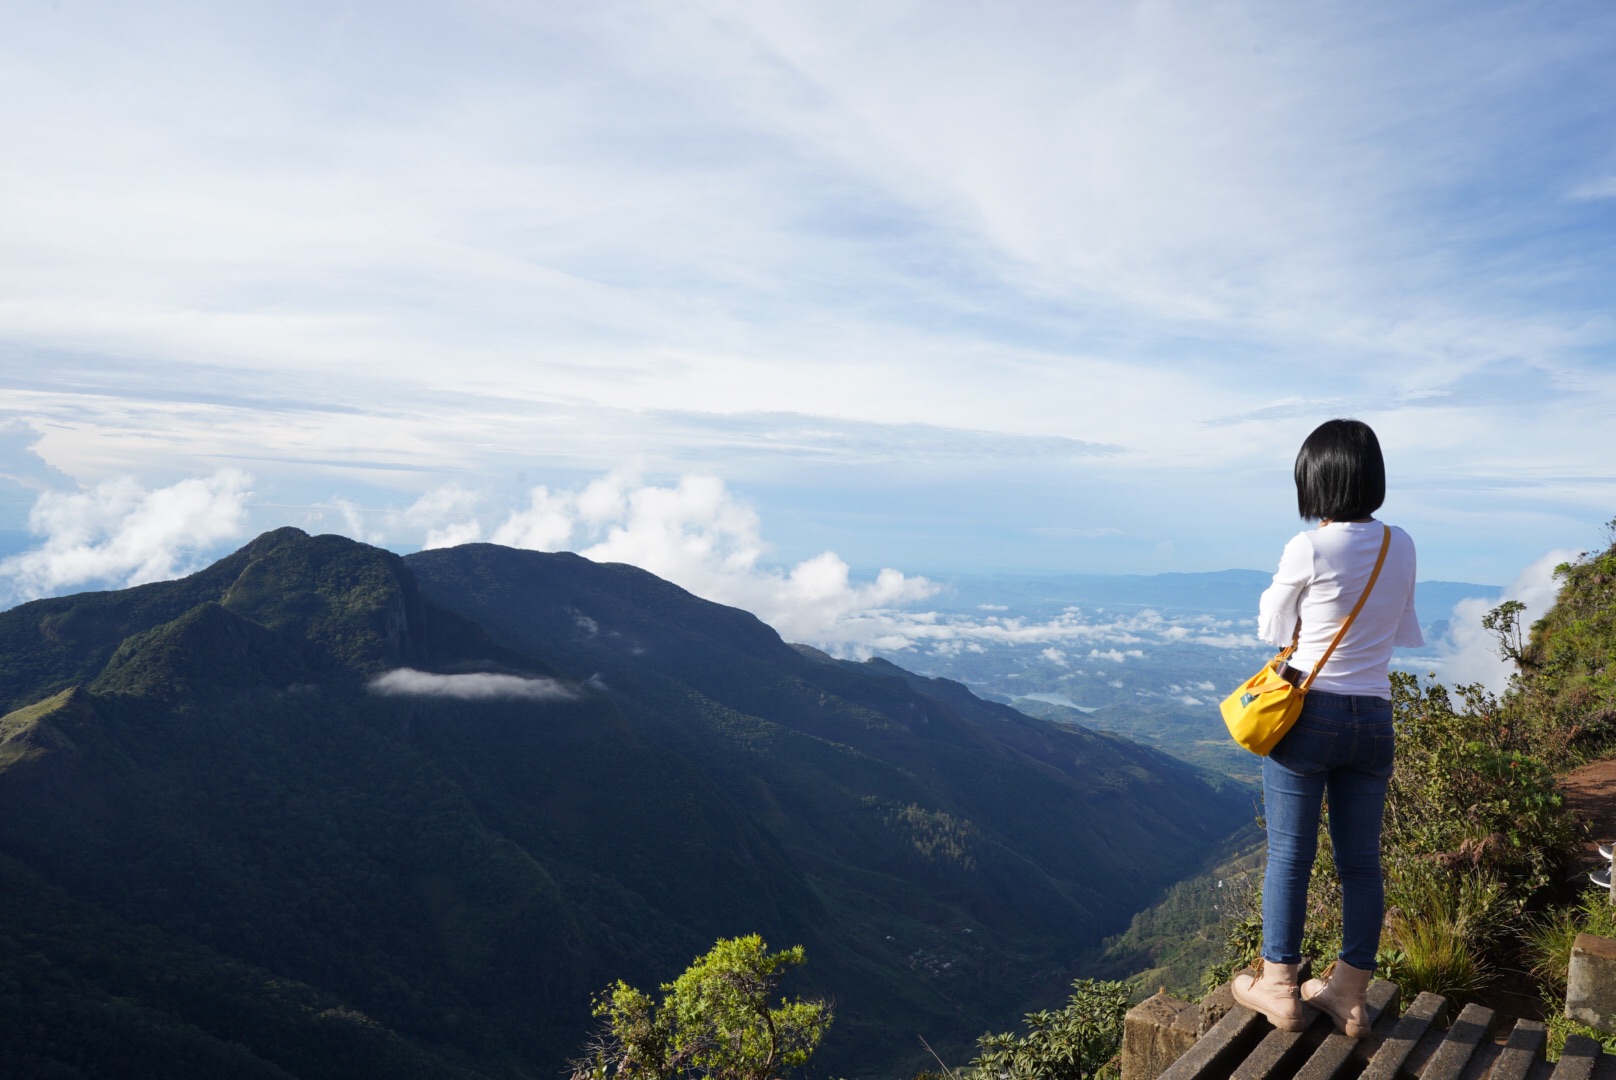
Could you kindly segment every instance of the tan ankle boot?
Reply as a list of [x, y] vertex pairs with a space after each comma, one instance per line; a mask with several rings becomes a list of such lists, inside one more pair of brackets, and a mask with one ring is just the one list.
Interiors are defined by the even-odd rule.
[[1324, 979], [1310, 979], [1301, 989], [1302, 1000], [1331, 1016], [1338, 1031], [1352, 1038], [1362, 1038], [1370, 1034], [1370, 1020], [1366, 1005], [1366, 991], [1373, 974], [1373, 969], [1359, 969], [1337, 959], [1324, 974]]
[[1311, 1018], [1304, 1013], [1298, 991], [1298, 977], [1301, 964], [1279, 964], [1259, 960], [1256, 977], [1244, 972], [1236, 975], [1231, 984], [1232, 996], [1242, 1005], [1264, 1015], [1277, 1030], [1299, 1032], [1306, 1029]]

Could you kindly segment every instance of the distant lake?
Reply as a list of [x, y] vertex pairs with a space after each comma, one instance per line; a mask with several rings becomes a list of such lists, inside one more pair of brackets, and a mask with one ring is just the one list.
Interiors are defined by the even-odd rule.
[[1097, 709], [1078, 705], [1064, 694], [1042, 692], [1019, 695], [1019, 697], [1035, 701], [1067, 707], [1085, 713], [1094, 713]]

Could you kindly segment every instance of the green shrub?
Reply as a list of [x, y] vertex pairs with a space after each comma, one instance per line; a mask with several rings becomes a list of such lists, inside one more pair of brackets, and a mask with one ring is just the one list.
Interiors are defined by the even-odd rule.
[[675, 1080], [700, 1077], [704, 1080], [774, 1080], [808, 1060], [831, 1022], [831, 1011], [824, 1002], [781, 1000], [777, 1007], [770, 1004], [785, 972], [806, 962], [801, 945], [771, 955], [758, 934], [721, 940], [672, 983], [661, 986], [664, 996], [659, 1007], [647, 994], [619, 981], [597, 999], [593, 1014], [604, 1022], [582, 1060], [574, 1062], [574, 1076], [602, 1080]]
[[1064, 1009], [1026, 1014], [1027, 1034], [985, 1034], [978, 1041], [981, 1053], [972, 1064], [972, 1075], [983, 1080], [1084, 1080], [1101, 1075], [1116, 1056], [1121, 1043], [1124, 1017], [1130, 1004], [1124, 983], [1082, 979], [1073, 982], [1073, 993]]
[[1386, 973], [1409, 997], [1427, 991], [1464, 1000], [1486, 985], [1493, 973], [1488, 957], [1507, 928], [1516, 906], [1510, 889], [1498, 874], [1478, 867], [1451, 867], [1431, 858], [1404, 858], [1386, 867], [1388, 919], [1381, 961]]
[[1391, 921], [1424, 918], [1441, 922], [1452, 927], [1456, 933], [1483, 948], [1491, 947], [1506, 930], [1514, 913], [1513, 899], [1508, 886], [1498, 874], [1482, 868], [1466, 867], [1450, 868], [1432, 859], [1403, 859], [1387, 866], [1387, 904]]
[[1415, 915], [1394, 920], [1388, 934], [1390, 949], [1383, 950], [1381, 961], [1386, 976], [1396, 982], [1404, 993], [1411, 997], [1425, 991], [1462, 999], [1470, 996], [1485, 984], [1491, 974], [1479, 947], [1462, 933], [1456, 925], [1443, 919]]
[[1392, 676], [1394, 707], [1398, 722], [1397, 762], [1387, 795], [1383, 847], [1393, 857], [1436, 856], [1451, 864], [1465, 864], [1490, 870], [1507, 882], [1514, 898], [1522, 904], [1534, 890], [1548, 883], [1575, 845], [1575, 829], [1547, 762], [1535, 755], [1518, 725], [1511, 727], [1505, 706], [1477, 685], [1459, 688], [1461, 704], [1456, 707], [1447, 688], [1435, 682], [1422, 686], [1414, 676], [1396, 671]]

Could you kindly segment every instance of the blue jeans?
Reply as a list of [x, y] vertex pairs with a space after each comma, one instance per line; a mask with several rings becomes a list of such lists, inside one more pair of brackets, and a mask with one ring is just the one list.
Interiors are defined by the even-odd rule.
[[1379, 697], [1342, 695], [1316, 690], [1308, 692], [1300, 718], [1262, 763], [1268, 855], [1263, 894], [1263, 958], [1283, 965], [1299, 962], [1309, 878], [1316, 852], [1322, 798], [1328, 795], [1330, 834], [1343, 895], [1341, 960], [1357, 968], [1374, 968], [1384, 911], [1384, 891], [1380, 863], [1380, 839], [1385, 796], [1393, 765], [1395, 739], [1390, 701]]

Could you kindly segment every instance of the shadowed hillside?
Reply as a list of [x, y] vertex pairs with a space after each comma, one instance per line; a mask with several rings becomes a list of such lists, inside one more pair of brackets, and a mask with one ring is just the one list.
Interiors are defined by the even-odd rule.
[[[1062, 985], [1072, 960], [1196, 864], [1193, 856], [1249, 817], [1246, 799], [1213, 791], [1190, 768], [1123, 740], [1039, 721], [882, 662], [851, 664], [788, 645], [751, 615], [709, 603], [635, 568], [480, 545], [401, 558], [352, 541], [283, 528], [184, 580], [36, 602], [0, 614], [0, 858], [0, 1072], [46, 1076], [552, 1076], [582, 1040], [591, 994], [618, 976], [645, 986], [670, 978], [719, 936], [759, 931], [775, 944], [805, 943], [810, 960], [803, 987], [834, 995], [840, 1013], [822, 1054], [826, 1068], [853, 1075], [891, 1074], [912, 1056], [916, 1035], [958, 1046]], [[373, 680], [400, 667], [436, 675], [383, 682]]]

